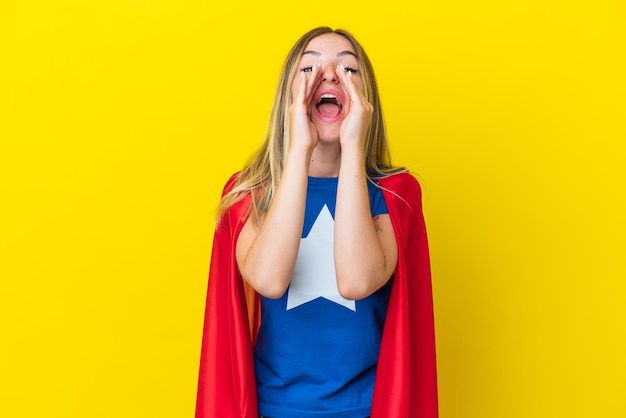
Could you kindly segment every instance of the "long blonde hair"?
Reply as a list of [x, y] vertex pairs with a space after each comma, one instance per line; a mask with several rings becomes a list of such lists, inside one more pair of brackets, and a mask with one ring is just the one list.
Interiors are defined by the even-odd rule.
[[223, 196], [217, 210], [218, 221], [227, 209], [243, 198], [246, 194], [251, 193], [253, 219], [258, 219], [267, 211], [281, 176], [290, 143], [288, 109], [290, 105], [292, 81], [297, 73], [297, 66], [306, 47], [311, 40], [323, 34], [334, 33], [342, 36], [350, 42], [356, 54], [364, 87], [364, 96], [373, 106], [373, 115], [367, 132], [365, 144], [366, 170], [370, 178], [390, 175], [402, 170], [392, 166], [385, 127], [378, 90], [371, 63], [364, 50], [355, 38], [347, 31], [323, 26], [313, 29], [306, 33], [294, 44], [287, 57], [281, 71], [263, 144], [250, 159], [241, 171], [233, 188]]

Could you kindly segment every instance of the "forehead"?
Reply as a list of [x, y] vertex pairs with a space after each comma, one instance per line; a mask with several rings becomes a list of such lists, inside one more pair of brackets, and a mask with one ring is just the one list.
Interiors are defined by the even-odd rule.
[[349, 41], [341, 35], [334, 33], [327, 33], [318, 36], [309, 41], [303, 52], [313, 51], [325, 54], [337, 54], [345, 51], [349, 51], [356, 54], [356, 52]]

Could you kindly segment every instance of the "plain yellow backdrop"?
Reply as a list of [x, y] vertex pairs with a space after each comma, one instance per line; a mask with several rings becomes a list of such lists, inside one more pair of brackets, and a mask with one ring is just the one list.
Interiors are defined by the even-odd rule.
[[214, 210], [223, 184], [261, 142], [281, 62], [298, 36], [318, 24], [349, 29], [361, 40], [375, 65], [396, 164], [409, 166], [421, 178], [431, 247], [442, 418], [626, 417], [625, 161], [626, 157], [625, 10], [623, 0], [439, 1], [325, 2], [174, 0], [6, 0], [0, 4], [0, 417], [176, 418], [193, 416]]

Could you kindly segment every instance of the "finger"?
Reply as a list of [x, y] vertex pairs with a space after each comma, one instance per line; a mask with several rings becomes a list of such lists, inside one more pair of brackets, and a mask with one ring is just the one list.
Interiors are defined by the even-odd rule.
[[308, 77], [306, 72], [304, 71], [300, 71], [299, 78], [300, 76], [300, 81], [297, 94], [295, 98], [294, 99], [294, 103], [301, 104], [305, 103], [306, 93], [307, 83], [307, 79]]
[[340, 79], [342, 83], [348, 87], [348, 89], [350, 88], [348, 79], [347, 72], [342, 64], [338, 64], [335, 70], [336, 73]]
[[315, 64], [312, 69], [308, 74], [306, 88], [306, 94], [305, 99], [308, 104], [313, 98], [313, 94], [319, 85], [321, 81], [322, 76], [322, 72], [321, 65]]
[[347, 71], [340, 63], [337, 67], [336, 71], [342, 81], [347, 87], [348, 92], [350, 96], [351, 101], [355, 103], [361, 103], [366, 100], [361, 91], [359, 91], [355, 84], [353, 80], [351, 71]]

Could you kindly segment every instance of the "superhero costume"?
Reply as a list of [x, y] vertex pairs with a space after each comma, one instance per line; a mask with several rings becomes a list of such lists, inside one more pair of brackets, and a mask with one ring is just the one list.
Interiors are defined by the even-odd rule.
[[[404, 172], [375, 180], [381, 186], [397, 240], [398, 258], [384, 328], [378, 363], [371, 418], [437, 418], [438, 410], [433, 307], [428, 244], [421, 203], [421, 190], [418, 182], [411, 174]], [[242, 280], [238, 271], [235, 253], [236, 240], [249, 214], [250, 200], [249, 195], [227, 210], [215, 231], [208, 286], [195, 418], [258, 418], [255, 373], [252, 353], [260, 320], [258, 294]], [[236, 180], [236, 174], [227, 183], [224, 190], [229, 191]]]

